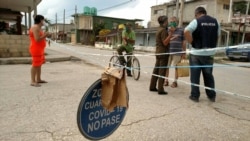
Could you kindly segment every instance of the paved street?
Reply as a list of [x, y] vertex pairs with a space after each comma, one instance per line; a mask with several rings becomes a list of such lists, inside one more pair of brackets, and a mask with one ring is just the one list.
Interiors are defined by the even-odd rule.
[[[142, 68], [142, 72], [140, 80], [136, 81], [131, 78], [127, 78], [127, 84], [130, 96], [129, 107], [124, 120], [119, 128], [110, 136], [103, 140], [112, 141], [146, 141], [191, 140], [204, 141], [211, 140], [242, 141], [250, 140], [250, 99], [241, 97], [245, 96], [249, 97], [250, 69], [242, 67], [223, 67], [219, 64], [215, 64], [214, 73], [218, 92], [217, 101], [214, 103], [209, 102], [205, 95], [203, 87], [201, 90], [201, 97], [199, 103], [194, 103], [188, 99], [190, 89], [189, 78], [180, 78], [179, 87], [174, 89], [169, 87], [165, 87], [169, 94], [167, 95], [159, 95], [153, 92], [149, 92], [148, 88], [151, 75], [155, 60], [154, 56], [145, 55], [150, 53], [143, 53], [137, 52]], [[0, 134], [0, 141], [76, 141], [87, 140], [80, 133], [77, 126], [76, 116], [78, 105], [83, 95], [89, 86], [100, 77], [104, 69], [108, 64], [109, 59], [112, 54], [111, 50], [94, 49], [90, 47], [85, 47], [54, 44], [48, 48], [51, 52], [55, 52], [69, 56], [74, 56], [83, 60], [81, 61], [75, 59], [70, 61], [46, 63], [42, 68], [42, 78], [50, 82], [38, 88], [30, 86], [30, 64], [6, 65], [0, 65]], [[170, 78], [174, 77], [172, 68], [170, 71]], [[233, 92], [237, 96], [232, 96]]]

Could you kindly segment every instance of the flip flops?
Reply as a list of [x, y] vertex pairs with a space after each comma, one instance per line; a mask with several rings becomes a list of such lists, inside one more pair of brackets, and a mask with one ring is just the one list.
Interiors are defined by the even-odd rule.
[[34, 87], [41, 87], [41, 85], [37, 83], [31, 83], [30, 85]]
[[48, 83], [48, 82], [44, 80], [41, 80], [35, 83], [31, 83], [30, 85], [34, 87], [40, 87], [42, 86], [38, 83]]
[[41, 80], [36, 83], [48, 83], [48, 82], [44, 80]]
[[171, 85], [172, 88], [176, 88], [178, 86], [177, 82], [173, 82]]

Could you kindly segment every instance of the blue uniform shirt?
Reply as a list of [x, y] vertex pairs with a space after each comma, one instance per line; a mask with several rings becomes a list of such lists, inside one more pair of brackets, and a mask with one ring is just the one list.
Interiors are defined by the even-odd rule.
[[[190, 54], [204, 56], [210, 56], [215, 54], [215, 50], [211, 48], [212, 49], [196, 49], [192, 47], [191, 46]], [[194, 19], [194, 21], [193, 19], [185, 29], [186, 30], [190, 31], [191, 35], [197, 28], [198, 24], [196, 19]], [[219, 26], [218, 31], [218, 37], [220, 34], [220, 26]], [[219, 22], [218, 24], [219, 25]]]

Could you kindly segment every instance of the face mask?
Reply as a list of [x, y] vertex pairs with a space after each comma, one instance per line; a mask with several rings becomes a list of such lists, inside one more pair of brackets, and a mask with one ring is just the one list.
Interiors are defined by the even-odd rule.
[[131, 28], [130, 27], [126, 27], [125, 29], [127, 32], [131, 31]]
[[170, 22], [169, 25], [169, 27], [175, 27], [173, 28], [177, 27], [177, 23], [175, 22]]

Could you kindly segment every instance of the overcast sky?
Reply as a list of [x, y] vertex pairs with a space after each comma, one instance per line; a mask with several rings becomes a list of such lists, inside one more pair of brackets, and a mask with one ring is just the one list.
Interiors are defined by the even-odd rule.
[[55, 16], [57, 12], [58, 23], [63, 23], [63, 12], [65, 8], [65, 15], [66, 23], [70, 23], [70, 19], [72, 19], [71, 14], [72, 16], [75, 12], [75, 6], [77, 6], [77, 13], [83, 13], [83, 10], [85, 6], [92, 7], [96, 7], [97, 9], [97, 15], [102, 16], [106, 16], [119, 18], [134, 19], [140, 19], [144, 20], [143, 25], [146, 26], [148, 21], [150, 20], [150, 7], [157, 4], [161, 4], [165, 2], [168, 2], [170, 0], [41, 0], [43, 1], [39, 4], [37, 9], [38, 11], [37, 13], [42, 15], [44, 16], [52, 22], [50, 23], [55, 23]]

